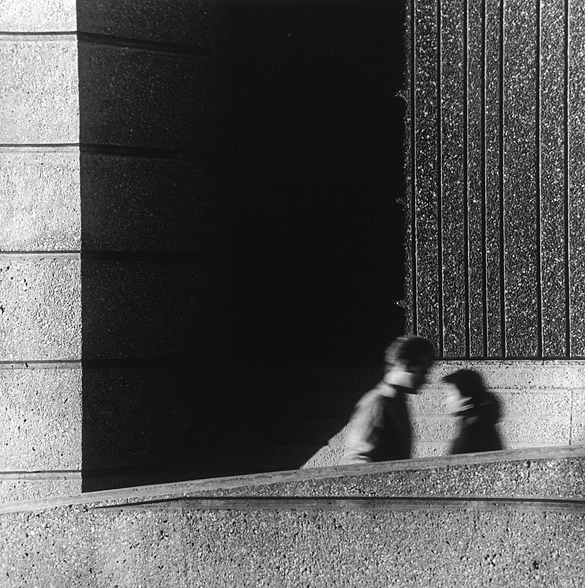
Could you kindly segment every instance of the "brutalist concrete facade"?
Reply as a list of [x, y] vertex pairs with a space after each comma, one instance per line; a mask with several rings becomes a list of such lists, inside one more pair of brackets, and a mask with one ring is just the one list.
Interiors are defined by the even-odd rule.
[[219, 86], [218, 39], [225, 31], [219, 2], [96, 2], [3, 0], [0, 4], [0, 76], [2, 80], [0, 120], [1, 202], [1, 357], [3, 449], [0, 454], [0, 469], [5, 472], [0, 491], [6, 500], [82, 490], [82, 470], [141, 466], [145, 454], [149, 464], [163, 461], [160, 427], [175, 431], [200, 392], [205, 373], [221, 347], [219, 307], [225, 287], [220, 261], [222, 245], [218, 240], [218, 212], [225, 205], [216, 170], [223, 133], [216, 117]]
[[[1, 428], [5, 433], [0, 461], [4, 499], [76, 491], [89, 489], [164, 476], [188, 462], [189, 475], [206, 476], [331, 464], [339, 457], [343, 427], [357, 398], [380, 378], [379, 367], [351, 364], [355, 351], [383, 348], [385, 337], [409, 330], [431, 338], [441, 358], [428, 390], [413, 402], [418, 456], [443, 455], [453, 431], [440, 375], [463, 365], [480, 370], [502, 401], [506, 413], [500, 428], [507, 447], [578, 444], [584, 441], [582, 281], [582, 106], [580, 96], [585, 15], [578, 2], [464, 1], [347, 2], [291, 0], [285, 4], [209, 0], [165, 2], [47, 0], [43, 2], [1, 0], [0, 5], [0, 210]], [[282, 362], [299, 355], [306, 360], [330, 347], [329, 354], [314, 364]], [[244, 356], [260, 341], [254, 363]]]

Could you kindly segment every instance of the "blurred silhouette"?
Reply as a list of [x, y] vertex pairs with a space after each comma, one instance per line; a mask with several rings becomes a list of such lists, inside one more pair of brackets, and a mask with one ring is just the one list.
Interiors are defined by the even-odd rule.
[[435, 354], [432, 344], [425, 338], [414, 336], [402, 336], [395, 340], [387, 350], [385, 358], [386, 368], [384, 378], [375, 388], [364, 395], [356, 405], [348, 426], [345, 454], [341, 464], [351, 464], [411, 458], [412, 446], [412, 428], [405, 394], [416, 394], [426, 381], [426, 376], [434, 361]]
[[456, 389], [451, 399], [453, 416], [459, 417], [460, 429], [449, 450], [449, 454], [458, 454], [499, 450], [503, 449], [503, 445], [495, 426], [501, 415], [500, 405], [494, 394], [487, 390], [479, 373], [468, 369], [460, 369], [444, 377], [443, 381], [453, 385]]

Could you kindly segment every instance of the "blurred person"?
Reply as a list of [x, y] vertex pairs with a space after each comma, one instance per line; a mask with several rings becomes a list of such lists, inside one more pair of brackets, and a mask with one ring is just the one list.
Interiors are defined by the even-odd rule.
[[397, 338], [387, 349], [385, 355], [385, 374], [381, 382], [358, 401], [347, 427], [344, 456], [341, 464], [353, 464], [411, 458], [412, 450], [412, 427], [407, 402], [407, 394], [417, 394], [426, 381], [427, 375], [435, 359], [435, 353], [431, 342], [424, 338], [410, 335]]
[[443, 381], [453, 386], [453, 392], [450, 399], [451, 408], [450, 412], [459, 419], [459, 430], [449, 449], [449, 454], [459, 454], [500, 450], [504, 448], [495, 424], [499, 421], [501, 414], [500, 405], [494, 394], [486, 389], [480, 374], [472, 370], [466, 369], [460, 369], [444, 377]]

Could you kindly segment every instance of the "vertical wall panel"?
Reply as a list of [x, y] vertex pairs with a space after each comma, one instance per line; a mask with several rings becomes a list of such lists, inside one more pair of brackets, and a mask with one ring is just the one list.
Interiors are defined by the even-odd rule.
[[485, 51], [485, 200], [486, 204], [485, 217], [486, 232], [485, 239], [486, 303], [487, 357], [501, 357], [504, 352], [503, 346], [502, 319], [503, 314], [502, 303], [502, 267], [500, 262], [502, 254], [501, 245], [501, 134], [501, 81], [500, 77], [502, 32], [501, 27], [501, 0], [486, 2]]
[[[440, 320], [441, 355], [445, 358], [572, 358], [585, 356], [585, 177], [583, 162], [585, 158], [585, 3], [574, 0], [461, 0], [428, 2], [411, 0], [415, 22], [412, 29], [420, 62], [414, 71], [418, 124], [411, 151], [418, 164], [416, 168], [417, 193], [413, 203], [412, 249], [422, 262], [411, 267], [419, 291], [412, 301], [420, 323], [414, 329], [421, 334], [435, 336], [434, 319]], [[440, 294], [434, 298], [429, 290], [439, 286]], [[436, 198], [433, 189], [439, 177]], [[433, 77], [434, 66], [440, 75]]]
[[580, 0], [571, 0], [569, 18], [569, 103], [570, 201], [569, 215], [570, 219], [570, 339], [572, 356], [585, 356], [585, 178], [585, 17], [585, 4]]
[[546, 357], [560, 357], [566, 354], [566, 330], [567, 310], [566, 305], [565, 216], [566, 183], [565, 172], [565, 141], [566, 137], [564, 97], [565, 93], [565, 2], [556, 0], [542, 0], [541, 15], [541, 65], [540, 88], [541, 108], [540, 145], [541, 237], [542, 336], [543, 340], [542, 354]]
[[467, 188], [468, 224], [468, 251], [469, 267], [468, 271], [469, 341], [469, 356], [474, 357], [483, 357], [485, 352], [484, 343], [484, 322], [485, 318], [484, 307], [485, 290], [484, 275], [484, 197], [483, 164], [484, 153], [483, 144], [484, 48], [483, 41], [484, 9], [482, 0], [468, 0], [467, 36]]
[[438, 152], [437, 135], [438, 130], [437, 85], [437, 6], [433, 3], [417, 3], [416, 10], [417, 27], [416, 50], [416, 86], [417, 90], [415, 115], [416, 119], [415, 142], [417, 154], [416, 162], [415, 229], [417, 237], [415, 247], [417, 270], [417, 278], [415, 308], [418, 333], [432, 341], [437, 351], [441, 352], [440, 337], [440, 269], [438, 224], [439, 212]]
[[536, 83], [537, 79], [536, 32], [536, 3], [523, 0], [507, 0], [505, 4], [504, 77], [504, 195], [506, 348], [508, 357], [532, 357], [538, 354], [539, 341], [537, 306], [538, 295], [537, 215], [537, 133], [536, 129], [537, 117]]
[[442, 118], [441, 133], [442, 162], [441, 184], [442, 206], [442, 254], [443, 316], [443, 357], [466, 357], [466, 306], [464, 302], [466, 290], [466, 237], [464, 229], [466, 222], [465, 208], [464, 157], [465, 142], [461, 140], [465, 133], [465, 91], [464, 58], [465, 0], [442, 2], [441, 27], [441, 114]]

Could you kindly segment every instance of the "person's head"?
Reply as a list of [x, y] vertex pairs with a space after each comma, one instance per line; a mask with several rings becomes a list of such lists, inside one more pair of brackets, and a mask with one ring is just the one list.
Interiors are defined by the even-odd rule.
[[476, 371], [469, 369], [460, 369], [443, 377], [443, 381], [454, 386], [462, 397], [472, 399], [478, 399], [485, 393], [486, 389], [481, 375]]
[[406, 335], [398, 338], [387, 348], [385, 356], [386, 372], [385, 381], [391, 384], [403, 387], [414, 393], [426, 383], [426, 378], [435, 358], [435, 351], [430, 341], [422, 337], [411, 335]]

